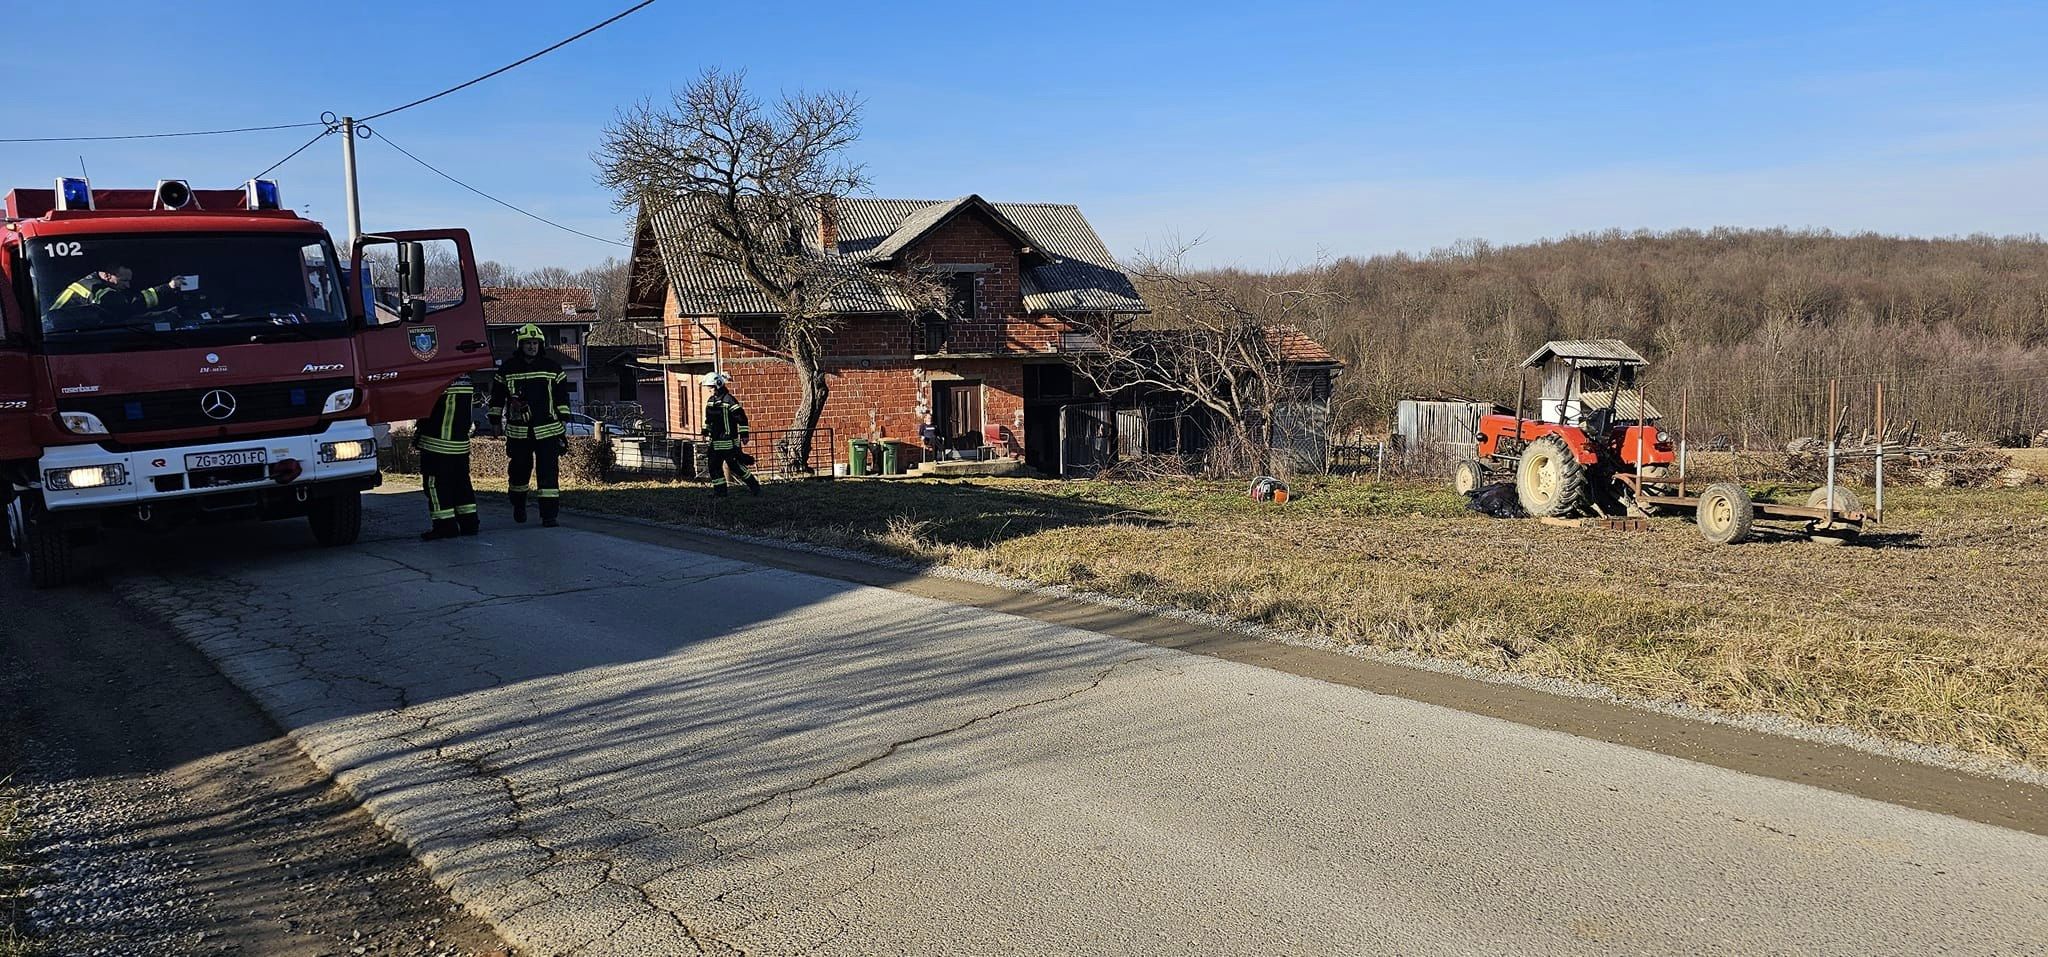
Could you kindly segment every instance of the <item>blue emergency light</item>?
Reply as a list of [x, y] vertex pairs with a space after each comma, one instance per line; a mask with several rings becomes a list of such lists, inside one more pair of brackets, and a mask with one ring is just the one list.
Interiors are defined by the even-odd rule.
[[276, 181], [259, 179], [250, 179], [246, 185], [246, 208], [252, 210], [277, 210], [282, 208], [279, 187]]
[[93, 197], [89, 181], [85, 178], [60, 177], [56, 181], [56, 210], [94, 210]]

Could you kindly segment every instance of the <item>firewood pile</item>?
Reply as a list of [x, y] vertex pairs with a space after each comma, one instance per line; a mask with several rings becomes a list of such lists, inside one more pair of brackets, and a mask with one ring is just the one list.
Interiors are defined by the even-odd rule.
[[2035, 448], [2048, 448], [2048, 429], [2044, 429], [2034, 435], [2031, 441], [2031, 446]]
[[[1951, 431], [1925, 437], [1911, 431], [1890, 433], [1882, 439], [1886, 454], [1886, 479], [1934, 488], [1982, 488], [2015, 487], [2041, 482], [2041, 476], [2014, 466], [2000, 450]], [[1799, 481], [1825, 482], [1827, 470], [1827, 441], [1819, 437], [1804, 437], [1787, 444], [1783, 470], [1789, 478]], [[1839, 445], [1836, 460], [1838, 481], [1869, 482], [1874, 478], [1874, 457], [1881, 439], [1868, 433]]]

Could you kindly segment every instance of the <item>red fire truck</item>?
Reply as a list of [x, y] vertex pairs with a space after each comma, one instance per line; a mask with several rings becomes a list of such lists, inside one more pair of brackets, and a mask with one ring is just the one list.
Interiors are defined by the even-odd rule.
[[380, 484], [373, 424], [420, 418], [455, 377], [490, 365], [474, 258], [463, 230], [408, 231], [365, 237], [353, 250], [339, 251], [322, 226], [282, 207], [275, 182], [252, 179], [242, 189], [206, 190], [168, 179], [151, 189], [95, 190], [84, 180], [66, 178], [49, 188], [7, 192], [0, 228], [0, 500], [7, 504], [7, 550], [25, 558], [33, 584], [49, 588], [72, 579], [80, 566], [78, 551], [110, 528], [160, 529], [193, 521], [306, 517], [318, 543], [345, 546], [360, 534], [361, 493]]

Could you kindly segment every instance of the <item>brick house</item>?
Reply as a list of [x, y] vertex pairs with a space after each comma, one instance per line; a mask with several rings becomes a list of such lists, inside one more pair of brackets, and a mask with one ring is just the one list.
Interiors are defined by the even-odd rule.
[[599, 320], [594, 291], [583, 287], [482, 287], [482, 298], [493, 359], [502, 360], [514, 351], [516, 330], [527, 322], [539, 325], [547, 335], [547, 350], [568, 375], [572, 406], [581, 410], [587, 394], [585, 340], [592, 325]]
[[[822, 203], [796, 231], [811, 251], [879, 270], [917, 261], [951, 278], [956, 319], [917, 321], [879, 295], [851, 296], [828, 346], [825, 367], [830, 393], [821, 421], [841, 462], [851, 437], [901, 442], [910, 459], [1012, 457], [1048, 473], [1058, 471], [1062, 408], [1079, 401], [1100, 401], [1067, 363], [1094, 341], [1088, 326], [1110, 316], [1145, 313], [1145, 306], [1078, 209], [1073, 205], [992, 203], [971, 195], [948, 201], [847, 198]], [[640, 217], [627, 318], [661, 322], [663, 383], [671, 436], [697, 435], [714, 363], [727, 371], [758, 432], [788, 429], [793, 421], [800, 390], [793, 367], [775, 347], [777, 319], [766, 300], [727, 269], [692, 252], [696, 247], [673, 207]]]

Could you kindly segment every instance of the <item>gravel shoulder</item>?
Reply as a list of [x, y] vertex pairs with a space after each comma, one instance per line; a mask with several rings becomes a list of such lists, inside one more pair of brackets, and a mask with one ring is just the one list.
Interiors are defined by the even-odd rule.
[[0, 926], [0, 954], [261, 954], [291, 957], [358, 954], [490, 955], [510, 952], [489, 927], [452, 903], [420, 866], [204, 658], [155, 622], [121, 605], [103, 584], [35, 593], [11, 563], [1, 572], [0, 685], [0, 804], [20, 838], [15, 861], [0, 861]]

